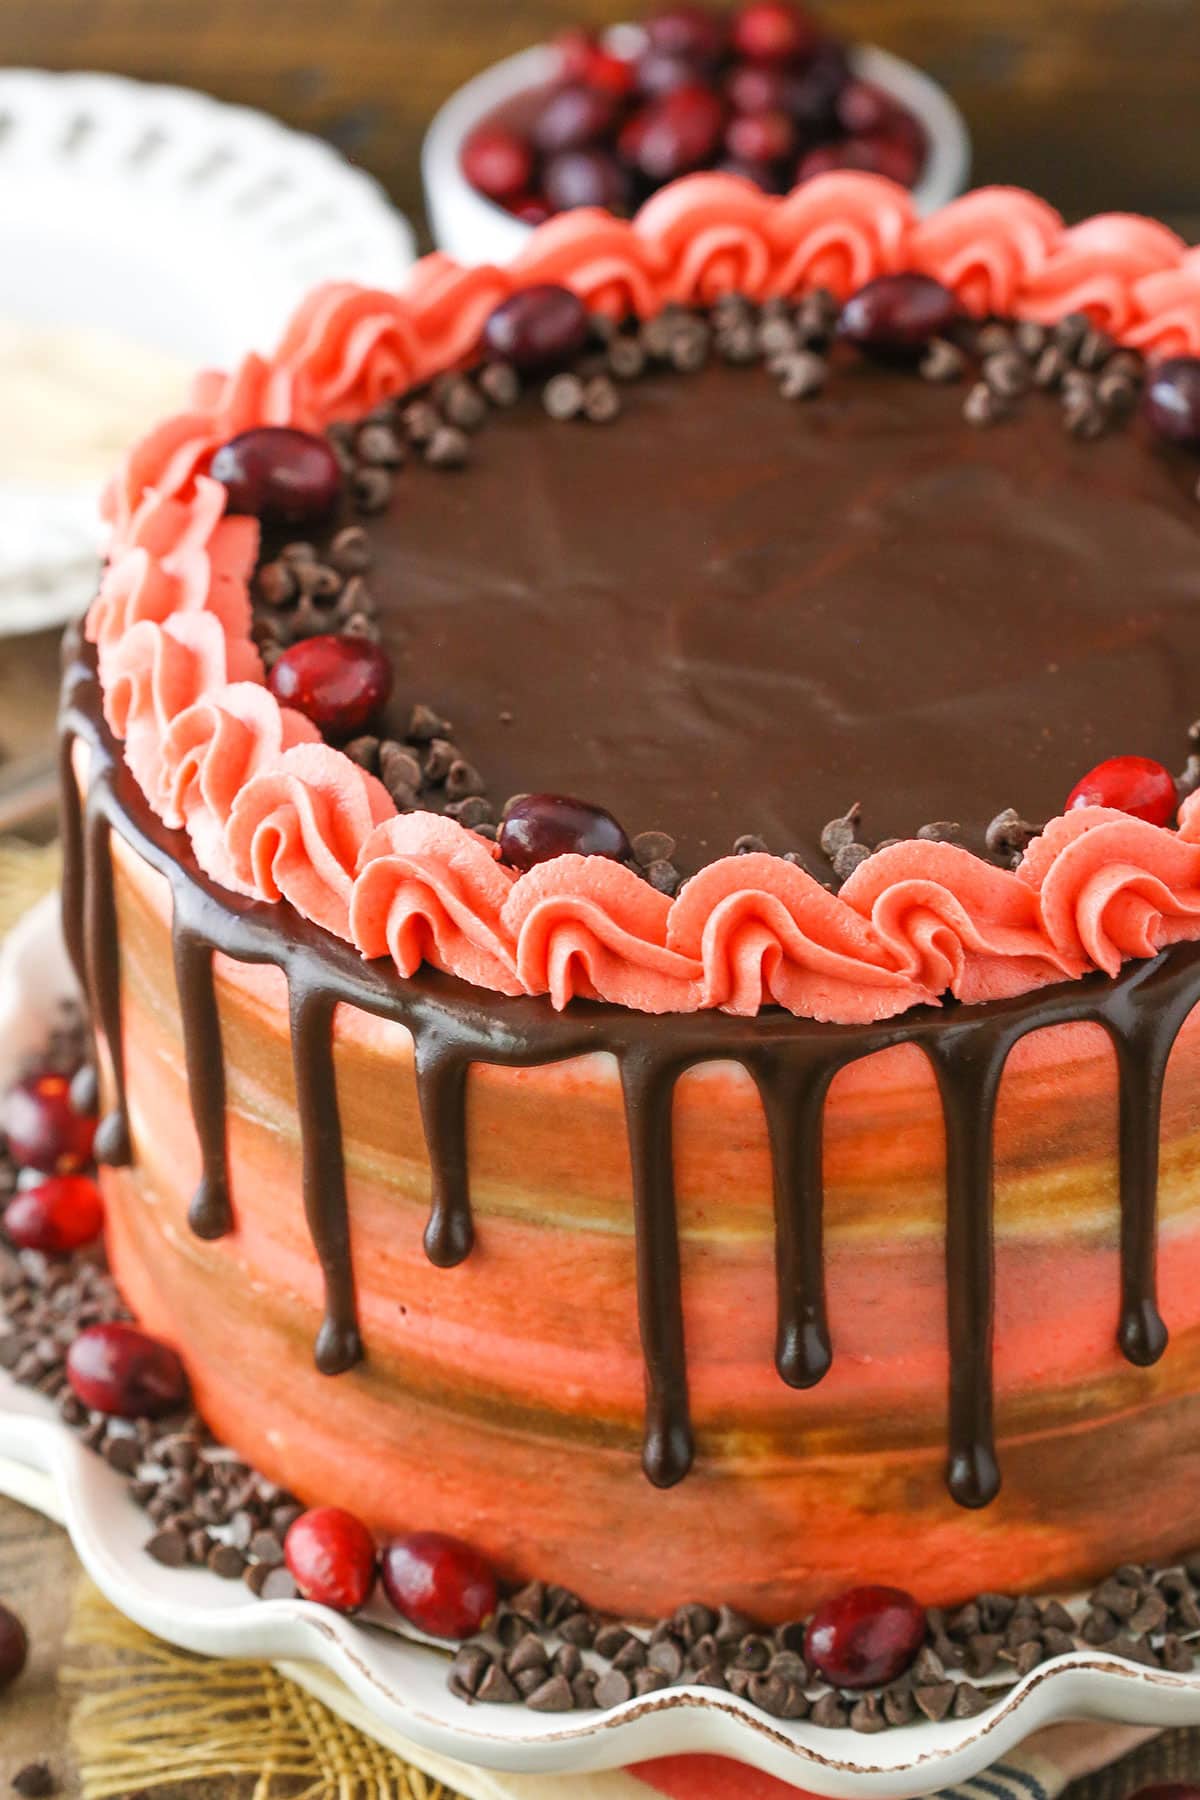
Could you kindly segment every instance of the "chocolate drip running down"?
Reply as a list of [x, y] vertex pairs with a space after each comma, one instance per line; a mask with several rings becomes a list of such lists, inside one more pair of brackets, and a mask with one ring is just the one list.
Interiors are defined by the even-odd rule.
[[[1175, 1037], [1200, 997], [1200, 944], [1179, 944], [1150, 961], [1130, 962], [1115, 981], [1099, 975], [991, 1005], [917, 1009], [877, 1026], [830, 1026], [771, 1010], [749, 1020], [715, 1013], [658, 1017], [582, 1001], [557, 1014], [544, 999], [495, 997], [432, 970], [406, 982], [388, 965], [372, 964], [289, 910], [227, 894], [198, 871], [184, 833], [169, 831], [150, 813], [101, 718], [93, 652], [75, 650], [67, 669], [63, 715], [65, 937], [108, 1051], [114, 1107], [102, 1127], [105, 1155], [117, 1161], [130, 1150], [121, 1038], [120, 957], [110, 832], [168, 879], [190, 1088], [203, 1169], [191, 1223], [203, 1237], [233, 1229], [238, 1196], [227, 1191], [224, 1075], [212, 956], [281, 967], [288, 982], [307, 1220], [325, 1280], [325, 1312], [315, 1354], [324, 1373], [341, 1373], [361, 1358], [333, 1048], [335, 1009], [349, 1005], [405, 1026], [414, 1040], [416, 1079], [433, 1180], [426, 1250], [434, 1264], [451, 1267], [472, 1250], [465, 1093], [472, 1063], [528, 1068], [604, 1050], [620, 1067], [631, 1157], [639, 1320], [646, 1375], [644, 1471], [660, 1487], [682, 1480], [693, 1458], [672, 1151], [674, 1086], [685, 1071], [710, 1060], [735, 1060], [750, 1072], [762, 1097], [774, 1170], [778, 1297], [777, 1365], [782, 1379], [798, 1389], [816, 1384], [831, 1366], [822, 1252], [822, 1119], [828, 1087], [839, 1069], [896, 1044], [916, 1044], [935, 1072], [946, 1136], [946, 1277], [950, 1373], [947, 1482], [963, 1506], [985, 1506], [1000, 1489], [993, 1430], [993, 1117], [1001, 1077], [1011, 1049], [1030, 1032], [1065, 1023], [1096, 1022], [1114, 1044], [1119, 1086], [1121, 1273], [1117, 1339], [1127, 1360], [1149, 1366], [1168, 1342], [1156, 1297], [1158, 1129], [1164, 1074]], [[86, 801], [81, 798], [71, 753], [77, 738], [89, 749]]]

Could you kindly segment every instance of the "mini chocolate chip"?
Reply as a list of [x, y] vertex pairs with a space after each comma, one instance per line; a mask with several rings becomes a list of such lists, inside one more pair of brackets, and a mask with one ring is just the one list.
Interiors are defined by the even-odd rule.
[[352, 484], [355, 503], [359, 511], [367, 515], [375, 515], [385, 510], [390, 500], [393, 486], [391, 474], [385, 468], [365, 466], [357, 471]]
[[659, 831], [643, 831], [632, 838], [632, 848], [635, 861], [644, 868], [657, 861], [670, 859], [676, 850], [676, 840], [667, 833]]
[[787, 400], [800, 400], [814, 397], [822, 391], [828, 378], [828, 364], [811, 349], [798, 349], [774, 365], [773, 372], [778, 379], [780, 395]]
[[978, 1678], [991, 1673], [995, 1668], [999, 1652], [1004, 1642], [1000, 1635], [973, 1631], [967, 1641], [965, 1666], [969, 1674]]
[[465, 466], [469, 457], [469, 440], [461, 429], [448, 424], [438, 426], [424, 446], [424, 459], [432, 467], [444, 470], [456, 470]]
[[847, 880], [857, 867], [871, 855], [870, 847], [860, 843], [851, 843], [845, 845], [834, 854], [832, 861], [834, 873], [840, 881]]
[[341, 530], [334, 536], [329, 549], [329, 559], [334, 568], [346, 576], [361, 574], [371, 567], [372, 553], [370, 538], [362, 526], [352, 525]]
[[564, 422], [577, 418], [583, 408], [584, 396], [584, 384], [578, 375], [570, 372], [562, 372], [550, 378], [542, 390], [542, 403], [547, 414], [556, 421]]
[[882, 1710], [887, 1723], [895, 1727], [907, 1725], [913, 1721], [916, 1710], [912, 1692], [910, 1687], [895, 1684], [882, 1692]]
[[1042, 1642], [1047, 1656], [1056, 1656], [1071, 1653], [1076, 1647], [1074, 1630], [1064, 1631], [1052, 1625], [1044, 1629]]
[[732, 325], [718, 331], [715, 340], [717, 354], [727, 363], [734, 366], [747, 366], [758, 360], [759, 352], [757, 331], [752, 323], [746, 322]]
[[1128, 1621], [1129, 1629], [1138, 1635], [1157, 1635], [1167, 1622], [1168, 1610], [1166, 1601], [1158, 1590], [1150, 1589]]
[[732, 849], [733, 854], [742, 855], [768, 852], [768, 846], [765, 839], [756, 834], [744, 834], [735, 840]]
[[1129, 1619], [1137, 1611], [1139, 1603], [1139, 1588], [1131, 1583], [1126, 1583], [1114, 1576], [1107, 1579], [1089, 1595], [1089, 1602], [1094, 1609], [1103, 1609], [1118, 1619]]
[[475, 386], [464, 376], [450, 381], [439, 394], [439, 403], [447, 423], [467, 432], [475, 432], [482, 426], [488, 415], [487, 402]]
[[852, 1730], [862, 1733], [873, 1734], [885, 1730], [887, 1722], [883, 1715], [879, 1698], [873, 1694], [867, 1694], [852, 1705], [848, 1722]]
[[1076, 351], [1076, 360], [1080, 367], [1089, 370], [1097, 370], [1104, 366], [1116, 348], [1116, 342], [1108, 333], [1098, 329], [1089, 329], [1081, 340]]
[[931, 340], [919, 363], [919, 372], [926, 381], [939, 384], [953, 383], [961, 379], [965, 373], [967, 359], [960, 347], [947, 339], [936, 338]]
[[492, 1662], [483, 1675], [475, 1692], [475, 1697], [483, 1702], [493, 1704], [515, 1704], [520, 1697], [517, 1689], [498, 1663]]
[[315, 545], [303, 540], [296, 540], [286, 544], [280, 553], [281, 559], [288, 563], [312, 563], [318, 560], [318, 551]]
[[761, 354], [768, 359], [779, 357], [785, 358], [799, 348], [799, 336], [793, 321], [786, 316], [764, 316], [758, 327], [758, 346]]
[[473, 795], [462, 800], [447, 803], [444, 808], [446, 816], [456, 820], [466, 828], [477, 831], [482, 826], [494, 824], [493, 810], [489, 802], [481, 796]]
[[[418, 743], [427, 743], [436, 738], [448, 736], [452, 728], [449, 722], [443, 719], [428, 706], [422, 703], [414, 705], [410, 714], [406, 735], [411, 740]], [[520, 1590], [523, 1595], [535, 1587], [541, 1588], [541, 1584], [530, 1584], [530, 1588]]]
[[[1021, 1645], [1013, 1657], [1013, 1665], [1018, 1676], [1022, 1677], [1032, 1672], [1044, 1659], [1045, 1652], [1040, 1641], [1032, 1640]], [[972, 1671], [977, 1674], [983, 1671]]]
[[779, 1717], [787, 1700], [788, 1684], [780, 1675], [764, 1673], [752, 1675], [745, 1688], [746, 1696], [754, 1704], [772, 1716]]
[[422, 768], [417, 756], [406, 746], [394, 740], [385, 740], [378, 746], [378, 766], [380, 778], [391, 793], [396, 787], [411, 795], [420, 787], [422, 780]]
[[405, 447], [398, 433], [389, 425], [381, 423], [367, 423], [360, 428], [355, 439], [355, 450], [362, 461], [369, 465], [391, 469], [400, 466], [405, 456]]
[[1116, 1633], [1117, 1621], [1112, 1614], [1101, 1608], [1092, 1607], [1086, 1614], [1079, 1629], [1079, 1635], [1086, 1643], [1096, 1646], [1109, 1642]]
[[921, 826], [915, 836], [921, 840], [937, 842], [952, 842], [961, 832], [960, 824], [950, 821], [936, 821]]
[[350, 741], [344, 745], [344, 753], [352, 762], [372, 773], [378, 770], [381, 747], [380, 738], [370, 735], [364, 735]]
[[255, 1564], [254, 1569], [259, 1580], [258, 1593], [264, 1601], [294, 1599], [298, 1592], [296, 1584], [289, 1571], [284, 1567], [269, 1568], [264, 1564]]
[[457, 749], [450, 741], [436, 736], [429, 744], [424, 761], [424, 780], [436, 785], [444, 782], [452, 765], [459, 760]]
[[584, 1649], [592, 1647], [598, 1631], [598, 1622], [595, 1615], [588, 1611], [581, 1611], [563, 1620], [559, 1627], [559, 1635], [567, 1642]]
[[278, 607], [285, 606], [295, 599], [298, 591], [294, 573], [289, 564], [281, 560], [263, 563], [258, 569], [254, 578], [254, 597], [267, 605]]
[[57, 1782], [48, 1764], [44, 1762], [32, 1762], [19, 1769], [12, 1779], [12, 1789], [24, 1800], [50, 1800], [57, 1792]]
[[846, 1722], [846, 1710], [842, 1702], [836, 1694], [830, 1692], [821, 1695], [811, 1707], [810, 1716], [812, 1723], [823, 1728], [842, 1728]]
[[647, 866], [643, 872], [648, 883], [658, 891], [673, 896], [678, 890], [681, 884], [681, 875], [673, 864], [665, 859], [659, 859]]
[[533, 1711], [555, 1713], [570, 1711], [574, 1709], [574, 1698], [569, 1679], [561, 1674], [555, 1674], [534, 1688], [526, 1697], [526, 1705]]
[[934, 1684], [922, 1685], [914, 1687], [913, 1698], [916, 1705], [926, 1718], [935, 1723], [945, 1720], [949, 1715], [955, 1698], [956, 1684], [947, 1681]]
[[491, 404], [499, 408], [509, 408], [517, 404], [521, 389], [519, 376], [512, 365], [499, 361], [486, 363], [477, 378], [479, 388]]
[[583, 410], [587, 419], [594, 423], [608, 423], [616, 419], [621, 412], [622, 404], [617, 388], [607, 376], [599, 375], [589, 380], [584, 389]]
[[623, 1626], [617, 1623], [610, 1623], [601, 1626], [597, 1632], [594, 1642], [595, 1651], [603, 1657], [611, 1659], [616, 1656], [633, 1635]]
[[110, 1437], [105, 1438], [102, 1453], [105, 1462], [112, 1468], [123, 1474], [131, 1474], [139, 1459], [139, 1452], [136, 1440], [126, 1437]]
[[672, 1680], [677, 1680], [683, 1670], [685, 1660], [683, 1652], [677, 1641], [671, 1636], [665, 1636], [652, 1643], [647, 1653], [647, 1660], [650, 1666], [658, 1668]]
[[1161, 1659], [1162, 1667], [1170, 1672], [1183, 1673], [1190, 1673], [1194, 1665], [1193, 1649], [1174, 1634], [1168, 1634], [1164, 1637], [1161, 1649]]
[[546, 1646], [536, 1631], [526, 1630], [506, 1659], [506, 1667], [510, 1675], [516, 1676], [530, 1669], [546, 1670], [549, 1660]]
[[711, 339], [709, 331], [697, 321], [695, 327], [681, 327], [673, 336], [668, 353], [668, 360], [671, 367], [679, 373], [697, 373], [707, 362], [710, 353]]
[[794, 313], [795, 324], [802, 341], [809, 344], [824, 342], [831, 338], [840, 309], [838, 301], [827, 289], [821, 288], [813, 291], [803, 297]]
[[1008, 353], [1013, 350], [1015, 341], [1013, 333], [1009, 326], [999, 321], [991, 321], [980, 326], [976, 334], [975, 342], [977, 354], [982, 358]]
[[647, 1650], [645, 1644], [635, 1636], [631, 1636], [612, 1659], [612, 1666], [628, 1673], [633, 1673], [647, 1664]]
[[987, 427], [1005, 417], [1008, 409], [1006, 404], [984, 380], [979, 380], [970, 388], [963, 405], [963, 417], [966, 422], [977, 427]]
[[1068, 367], [1068, 360], [1062, 348], [1056, 344], [1050, 344], [1039, 355], [1034, 371], [1034, 383], [1039, 389], [1050, 390], [1059, 387]]
[[284, 1563], [284, 1545], [279, 1535], [274, 1531], [264, 1531], [253, 1533], [247, 1547], [253, 1559], [270, 1567], [275, 1567]]
[[596, 1671], [584, 1668], [571, 1681], [571, 1690], [575, 1707], [584, 1710], [592, 1709], [595, 1705], [595, 1690], [598, 1678]]
[[987, 356], [982, 365], [982, 376], [994, 393], [1003, 400], [1013, 400], [1025, 394], [1033, 384], [1033, 372], [1027, 359], [1014, 349]]
[[618, 380], [628, 382], [639, 379], [645, 372], [647, 357], [644, 347], [635, 337], [618, 336], [613, 338], [606, 351], [606, 363], [610, 373]]
[[1023, 354], [1031, 359], [1036, 359], [1043, 352], [1048, 340], [1048, 329], [1037, 321], [1023, 320], [1016, 325], [1016, 344]]
[[582, 1654], [578, 1647], [569, 1643], [564, 1643], [558, 1649], [553, 1659], [555, 1670], [570, 1680], [583, 1668]]
[[1008, 861], [1020, 855], [1038, 833], [1038, 827], [1020, 818], [1011, 806], [995, 816], [986, 828], [985, 841], [989, 854]]
[[997, 1689], [986, 1690], [979, 1688], [968, 1682], [961, 1682], [955, 1685], [951, 1713], [955, 1719], [967, 1719], [975, 1717], [989, 1709], [999, 1696]]
[[207, 1566], [210, 1571], [223, 1579], [238, 1579], [243, 1574], [246, 1566], [246, 1557], [232, 1544], [219, 1543], [214, 1545], [207, 1559]]
[[598, 1679], [595, 1690], [595, 1703], [599, 1708], [607, 1709], [617, 1706], [628, 1700], [634, 1691], [629, 1677], [621, 1671], [614, 1668], [605, 1671]]
[[1101, 405], [1114, 417], [1124, 417], [1133, 411], [1137, 401], [1137, 387], [1126, 376], [1118, 372], [1106, 371], [1099, 378], [1096, 389], [1096, 396]]
[[177, 1569], [183, 1567], [187, 1559], [187, 1542], [183, 1532], [173, 1527], [167, 1527], [154, 1535], [145, 1546], [146, 1552], [166, 1568]]
[[636, 1671], [633, 1677], [633, 1691], [636, 1696], [641, 1697], [666, 1688], [671, 1685], [668, 1678], [662, 1670], [646, 1667]]
[[1063, 426], [1071, 436], [1084, 440], [1094, 440], [1103, 435], [1107, 424], [1107, 418], [1094, 390], [1086, 392], [1076, 390], [1065, 394], [1063, 402]]
[[415, 400], [403, 408], [400, 420], [403, 429], [410, 442], [419, 447], [427, 446], [442, 426], [443, 422], [436, 408], [427, 400]]
[[492, 1660], [487, 1653], [474, 1644], [467, 1643], [461, 1646], [455, 1655], [451, 1668], [449, 1683], [451, 1690], [461, 1698], [474, 1698]]
[[719, 1661], [711, 1661], [696, 1669], [687, 1678], [692, 1684], [725, 1690], [727, 1685], [722, 1667]]
[[1076, 312], [1062, 318], [1053, 327], [1053, 341], [1072, 358], [1077, 354], [1080, 346], [1091, 329], [1090, 317], [1084, 312]]

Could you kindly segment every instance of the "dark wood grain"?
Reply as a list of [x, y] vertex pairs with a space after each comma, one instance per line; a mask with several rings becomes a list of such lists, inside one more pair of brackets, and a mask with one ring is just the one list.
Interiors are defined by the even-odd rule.
[[[381, 179], [406, 211], [419, 209], [417, 152], [424, 127], [437, 104], [473, 71], [575, 19], [612, 20], [646, 9], [641, 0], [308, 0], [5, 0], [0, 9], [0, 61], [68, 68], [94, 67], [199, 86], [227, 99], [263, 107], [332, 139]], [[976, 138], [976, 178], [1031, 184], [1073, 216], [1102, 208], [1147, 209], [1200, 236], [1200, 104], [1200, 7], [1195, 0], [905, 0], [832, 0], [823, 11], [833, 26], [916, 59], [949, 86], [963, 107]]]

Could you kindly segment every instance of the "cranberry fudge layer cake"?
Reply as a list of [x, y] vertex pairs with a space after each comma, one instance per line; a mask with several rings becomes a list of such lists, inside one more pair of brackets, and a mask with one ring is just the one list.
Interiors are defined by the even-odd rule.
[[211, 1428], [304, 1502], [348, 1505], [381, 1534], [421, 1526], [468, 1538], [510, 1578], [560, 1581], [609, 1611], [648, 1618], [698, 1594], [779, 1620], [856, 1581], [899, 1582], [931, 1605], [987, 1590], [1051, 1589], [1200, 1538], [1200, 1033], [1200, 812], [1197, 808], [1200, 262], [1160, 225], [1120, 216], [1072, 227], [1022, 192], [982, 190], [922, 222], [891, 182], [836, 174], [776, 201], [731, 176], [695, 177], [659, 194], [631, 224], [589, 212], [551, 222], [506, 271], [426, 259], [400, 296], [334, 286], [312, 296], [275, 355], [197, 382], [193, 407], [135, 448], [110, 492], [113, 554], [82, 640], [69, 649], [64, 718], [67, 931], [100, 1031], [107, 1112], [99, 1133], [113, 1269], [138, 1319], [178, 1348]]

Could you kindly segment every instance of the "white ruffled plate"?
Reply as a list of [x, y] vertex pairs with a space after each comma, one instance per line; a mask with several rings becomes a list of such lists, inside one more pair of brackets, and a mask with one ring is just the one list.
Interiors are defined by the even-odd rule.
[[[976, 1720], [917, 1725], [872, 1736], [775, 1721], [731, 1695], [701, 1688], [669, 1689], [606, 1713], [542, 1716], [519, 1707], [467, 1706], [448, 1693], [445, 1654], [412, 1639], [296, 1601], [258, 1602], [245, 1587], [196, 1570], [168, 1571], [144, 1553], [150, 1522], [128, 1497], [124, 1481], [57, 1420], [53, 1407], [0, 1372], [0, 1491], [63, 1522], [88, 1573], [110, 1602], [136, 1623], [171, 1644], [199, 1653], [274, 1661], [358, 1726], [469, 1792], [485, 1793], [488, 1785], [444, 1767], [443, 1758], [476, 1769], [583, 1775], [669, 1755], [705, 1753], [732, 1757], [817, 1794], [860, 1800], [899, 1800], [970, 1780], [1045, 1726], [1076, 1718], [1160, 1727], [1200, 1725], [1200, 1676], [1156, 1672], [1097, 1651], [1061, 1657], [1032, 1672], [994, 1711]], [[0, 1086], [10, 1077], [21, 1055], [43, 1035], [48, 1008], [71, 984], [51, 898], [25, 919], [0, 952]]]
[[251, 347], [271, 347], [307, 289], [327, 278], [396, 287], [413, 259], [413, 233], [376, 184], [327, 146], [250, 110], [223, 105], [198, 93], [102, 75], [2, 70], [0, 84], [0, 371], [14, 391], [5, 396], [5, 444], [0, 449], [0, 634], [59, 624], [86, 605], [95, 582], [98, 535], [96, 496], [120, 446], [184, 398], [187, 376], [199, 366], [230, 366]]

